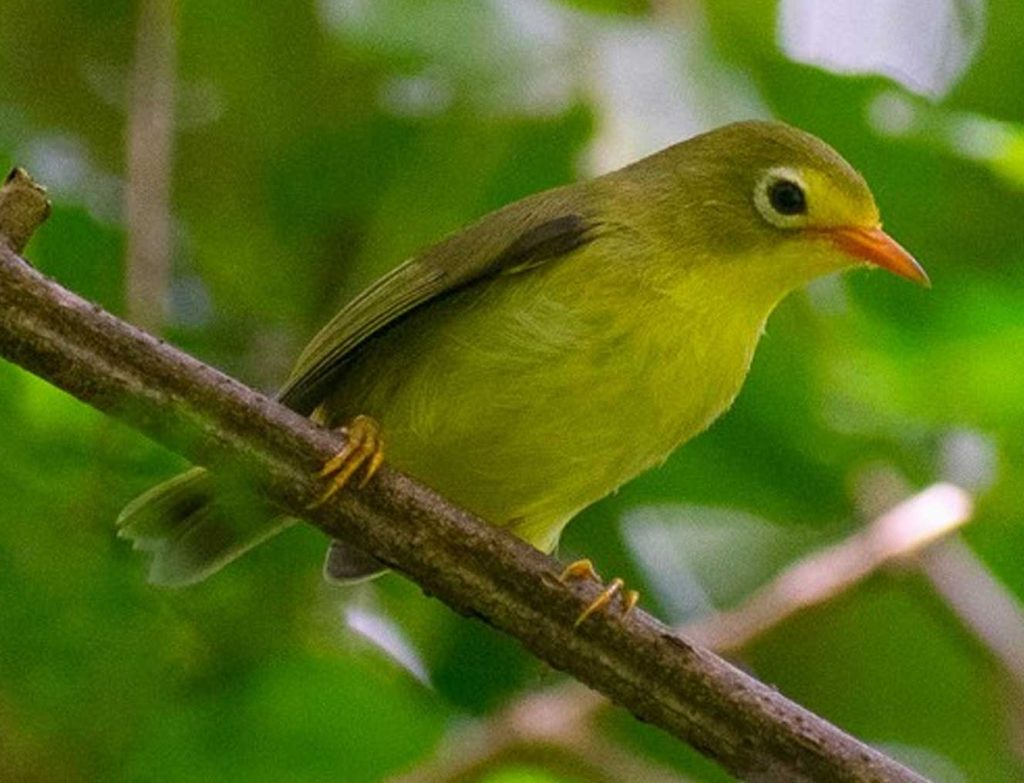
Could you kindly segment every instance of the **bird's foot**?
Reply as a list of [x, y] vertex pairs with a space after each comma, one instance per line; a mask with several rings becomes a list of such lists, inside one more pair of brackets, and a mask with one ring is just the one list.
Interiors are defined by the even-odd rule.
[[[622, 608], [620, 617], [626, 617], [636, 605], [639, 599], [639, 593], [635, 590], [624, 590], [624, 581], [616, 576], [609, 584], [580, 614], [574, 623], [574, 627], [578, 627], [589, 617], [597, 611], [610, 604], [616, 596], [620, 596]], [[573, 562], [566, 567], [559, 578], [563, 583], [575, 579], [587, 579], [600, 583], [601, 579], [589, 559], [582, 559]]]
[[361, 488], [365, 486], [381, 466], [384, 458], [383, 444], [378, 423], [370, 416], [360, 415], [339, 430], [346, 438], [345, 446], [329, 460], [317, 474], [318, 478], [328, 479], [328, 486], [318, 499], [309, 505], [307, 509], [313, 509], [322, 505], [348, 484], [353, 475], [362, 468], [362, 475], [357, 486]]

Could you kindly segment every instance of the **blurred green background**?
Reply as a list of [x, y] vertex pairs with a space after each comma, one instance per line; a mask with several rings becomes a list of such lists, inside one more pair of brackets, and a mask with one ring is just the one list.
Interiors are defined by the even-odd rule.
[[[888, 229], [921, 259], [935, 282], [931, 292], [867, 272], [826, 280], [787, 300], [771, 320], [745, 390], [729, 415], [665, 464], [582, 515], [568, 530], [560, 555], [586, 555], [642, 590], [644, 607], [677, 624], [734, 604], [793, 558], [851, 534], [889, 501], [939, 480], [954, 480], [978, 495], [978, 513], [963, 535], [983, 572], [1012, 601], [1024, 596], [1024, 84], [1024, 6], [1015, 0], [705, 1], [692, 0], [322, 0], [302, 3], [178, 0], [3, 0], [0, 28], [0, 169], [20, 164], [50, 188], [55, 210], [27, 253], [45, 273], [253, 385], [272, 391], [305, 341], [361, 285], [450, 230], [527, 193], [613, 168], [682, 138], [733, 119], [775, 116], [823, 136], [862, 170], [878, 196]], [[349, 591], [321, 583], [322, 536], [298, 526], [197, 587], [173, 592], [146, 585], [144, 560], [113, 536], [113, 521], [124, 502], [182, 467], [182, 460], [5, 362], [0, 365], [0, 780], [37, 781], [374, 781], [409, 772], [431, 759], [459, 727], [490, 716], [561, 679], [490, 628], [455, 615], [396, 575]], [[940, 781], [1024, 781], [1024, 699], [1021, 683], [963, 628], [913, 564], [877, 574], [837, 600], [803, 613], [743, 650], [741, 663], [797, 701]], [[674, 780], [718, 781], [730, 778], [659, 732], [614, 711], [598, 727], [603, 741]], [[524, 752], [494, 759], [457, 780], [517, 783], [627, 779]], [[134, 249], [132, 235], [158, 236], [162, 225], [169, 237], [152, 252]], [[141, 127], [131, 166], [129, 127]], [[145, 117], [170, 118], [168, 135]], [[171, 139], [172, 156], [161, 159], [160, 138]], [[143, 207], [125, 212], [133, 191]], [[171, 183], [164, 207], [159, 182]]]

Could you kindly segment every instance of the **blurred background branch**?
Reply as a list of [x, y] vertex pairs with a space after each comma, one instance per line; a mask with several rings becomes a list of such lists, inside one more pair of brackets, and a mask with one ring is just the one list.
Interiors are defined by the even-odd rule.
[[949, 484], [936, 484], [897, 505], [860, 531], [834, 546], [813, 552], [789, 566], [769, 583], [757, 591], [735, 609], [715, 614], [687, 626], [683, 631], [686, 636], [723, 654], [735, 653], [769, 630], [781, 624], [798, 612], [833, 599], [895, 561], [911, 556], [935, 541], [948, 535], [969, 521], [973, 512], [973, 500], [963, 489]]
[[126, 176], [124, 200], [126, 235], [125, 311], [127, 319], [152, 333], [159, 334], [168, 314], [171, 277], [171, 264], [174, 246], [170, 205], [174, 136], [177, 0], [141, 0], [137, 10], [136, 35], [128, 105], [126, 153]]
[[415, 771], [391, 779], [391, 783], [476, 783], [510, 764], [531, 765], [586, 783], [622, 783], [627, 780], [648, 783], [688, 783], [688, 778], [632, 752], [602, 732], [595, 722], [597, 708], [608, 703], [599, 696], [575, 683], [530, 694], [508, 706], [488, 720], [461, 727], [445, 742], [434, 759], [420, 765]]
[[1006, 676], [1008, 683], [1016, 692], [1015, 701], [1020, 708], [1024, 708], [1024, 606], [996, 579], [960, 537], [955, 536], [927, 549], [917, 557], [917, 565], [926, 576], [930, 584], [962, 625], [988, 653]]
[[1024, 767], [1024, 605], [989, 569], [960, 537], [953, 536], [919, 553], [914, 563], [926, 578], [930, 587], [941, 600], [943, 607], [966, 637], [992, 665], [1000, 682], [1004, 683], [1003, 704], [1006, 711], [1001, 731]]

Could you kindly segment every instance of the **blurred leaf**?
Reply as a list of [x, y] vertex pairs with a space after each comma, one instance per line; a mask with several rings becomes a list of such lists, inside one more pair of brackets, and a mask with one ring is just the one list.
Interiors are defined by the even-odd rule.
[[643, 568], [648, 582], [654, 586], [667, 620], [675, 625], [699, 619], [719, 609], [726, 609], [762, 584], [784, 564], [800, 555], [815, 538], [802, 531], [773, 526], [763, 520], [732, 510], [690, 506], [636, 508], [626, 514], [623, 520], [625, 538]]
[[577, 780], [555, 775], [542, 769], [526, 767], [509, 767], [487, 774], [479, 780], [483, 783], [581, 783]]
[[651, 0], [560, 0], [563, 4], [593, 13], [639, 15], [650, 12], [652, 5]]
[[823, 67], [836, 73], [853, 74], [878, 73], [892, 78], [910, 90], [936, 98], [946, 94], [967, 69], [980, 46], [985, 26], [985, 0], [905, 0], [901, 3], [839, 0], [826, 5], [808, 0], [782, 0], [779, 13], [779, 36], [782, 47], [794, 60]]

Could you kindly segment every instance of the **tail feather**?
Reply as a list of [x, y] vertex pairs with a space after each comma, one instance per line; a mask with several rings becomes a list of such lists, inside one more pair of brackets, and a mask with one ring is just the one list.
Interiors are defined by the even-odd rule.
[[325, 579], [330, 583], [339, 584], [354, 584], [371, 579], [387, 571], [387, 567], [377, 559], [353, 545], [336, 540], [331, 540], [325, 559], [323, 571]]
[[204, 468], [194, 468], [149, 490], [130, 503], [117, 519], [118, 535], [132, 541], [136, 549], [151, 553], [150, 581], [160, 585], [181, 586], [200, 581], [291, 524], [294, 520], [278, 516], [250, 501], [238, 506], [224, 502], [210, 474]]

